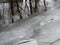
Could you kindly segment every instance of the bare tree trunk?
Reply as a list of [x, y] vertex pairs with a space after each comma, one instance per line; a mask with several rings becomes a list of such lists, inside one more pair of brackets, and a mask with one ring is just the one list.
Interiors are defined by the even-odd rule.
[[29, 1], [25, 0], [25, 9], [26, 7], [28, 11], [29, 9], [29, 8], [27, 4], [27, 2]]
[[22, 14], [21, 16], [21, 11], [19, 9], [19, 5], [17, 0], [16, 0], [17, 10], [20, 15], [20, 18], [23, 19]]
[[35, 0], [35, 12], [37, 12], [38, 6], [39, 5], [37, 5], [39, 0]]
[[45, 12], [46, 10], [47, 12], [46, 1], [44, 0], [44, 1]]
[[14, 19], [13, 18], [14, 14], [13, 7], [13, 1], [11, 0], [10, 3], [11, 11], [12, 19], [12, 23], [14, 23]]
[[32, 8], [32, 4], [31, 1], [33, 0], [29, 0], [30, 8], [30, 13], [33, 14]]

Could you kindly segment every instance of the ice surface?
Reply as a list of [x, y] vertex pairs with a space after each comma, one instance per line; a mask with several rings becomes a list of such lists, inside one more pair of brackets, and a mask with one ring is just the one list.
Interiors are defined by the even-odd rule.
[[[53, 11], [52, 11], [52, 14], [46, 13], [44, 15], [42, 14], [28, 20], [28, 21], [25, 22], [23, 21], [23, 23], [20, 24], [20, 23], [16, 23], [16, 24], [12, 25], [10, 27], [3, 30], [7, 30], [7, 31], [4, 31], [0, 33], [0, 43], [3, 43], [3, 42], [8, 42], [8, 41], [15, 40], [15, 39], [20, 38], [21, 39], [21, 38], [31, 38], [33, 36], [33, 37], [38, 37], [38, 40], [42, 42], [52, 42], [55, 41], [57, 39], [60, 38], [59, 36], [60, 36], [59, 26], [60, 27], [59, 23], [60, 23], [59, 19], [60, 20], [60, 13], [59, 12], [60, 10], [57, 11], [58, 10], [54, 11], [55, 13], [53, 13]], [[57, 13], [56, 15], [55, 13]], [[58, 14], [59, 16], [57, 16]], [[52, 14], [54, 14], [52, 15]], [[50, 12], [51, 13], [51, 12]], [[24, 23], [24, 24], [23, 23]], [[17, 25], [17, 26], [16, 26]], [[16, 26], [16, 27], [15, 26]], [[10, 29], [11, 28], [11, 29]], [[38, 35], [39, 34], [39, 35]]]
[[60, 45], [60, 40], [58, 40], [51, 45]]
[[31, 40], [31, 41], [27, 43], [21, 44], [19, 45], [38, 45], [37, 41], [35, 40]]

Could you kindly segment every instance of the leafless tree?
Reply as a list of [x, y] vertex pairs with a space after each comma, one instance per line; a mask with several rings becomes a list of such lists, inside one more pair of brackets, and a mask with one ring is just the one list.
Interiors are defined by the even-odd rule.
[[37, 12], [38, 6], [38, 4], [39, 0], [35, 0], [35, 12]]
[[29, 0], [30, 9], [30, 13], [33, 14], [32, 7], [32, 2], [31, 4], [32, 0]]
[[13, 0], [11, 0], [10, 3], [11, 12], [12, 18], [12, 23], [14, 23], [14, 19], [13, 18], [14, 14], [13, 7]]
[[14, 1], [16, 1], [17, 9], [18, 13], [20, 14], [20, 18], [23, 19], [22, 15], [21, 14], [21, 10], [18, 9], [20, 8], [17, 0]]
[[47, 11], [46, 1], [44, 0], [44, 3], [45, 11]]

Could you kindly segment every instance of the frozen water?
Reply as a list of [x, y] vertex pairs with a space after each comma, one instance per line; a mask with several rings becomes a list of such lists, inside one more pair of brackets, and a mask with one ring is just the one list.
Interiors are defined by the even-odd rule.
[[[21, 38], [31, 38], [33, 36], [33, 37], [38, 37], [39, 42], [52, 42], [55, 41], [57, 39], [60, 38], [59, 36], [60, 36], [60, 31], [59, 31], [60, 24], [59, 23], [60, 23], [59, 19], [60, 20], [60, 16], [57, 16], [57, 15], [60, 15], [60, 13], [59, 12], [60, 10], [57, 11], [55, 10], [54, 12], [55, 12], [55, 13], [52, 13], [52, 14], [46, 13], [43, 15], [43, 14], [37, 16], [28, 20], [28, 21], [23, 21], [23, 23], [20, 24], [20, 22], [19, 23], [16, 23], [12, 25], [10, 27], [3, 29], [8, 31], [3, 31], [3, 32], [0, 32], [0, 43], [3, 43], [4, 42], [4, 43], [9, 41], [14, 40], [20, 38], [21, 39]], [[57, 13], [56, 15], [55, 13]], [[23, 24], [23, 23], [25, 23]], [[10, 28], [12, 28], [10, 29]], [[53, 12], [53, 11], [52, 11]], [[51, 13], [51, 12], [50, 12]], [[52, 15], [53, 14], [53, 15]], [[27, 19], [26, 19], [27, 20]], [[16, 25], [17, 25], [17, 26]], [[16, 27], [15, 27], [16, 26]], [[39, 35], [38, 35], [39, 34]]]
[[38, 45], [37, 41], [35, 40], [31, 40], [31, 41], [27, 43], [21, 44], [19, 45]]
[[60, 45], [60, 40], [56, 40], [58, 41], [56, 41], [51, 45]]

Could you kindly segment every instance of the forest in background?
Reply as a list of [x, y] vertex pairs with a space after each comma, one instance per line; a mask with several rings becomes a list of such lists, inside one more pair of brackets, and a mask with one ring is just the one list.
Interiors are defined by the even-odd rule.
[[31, 16], [36, 13], [44, 11], [47, 11], [48, 9], [48, 3], [49, 5], [48, 1], [44, 0], [23, 0], [19, 2], [18, 0], [8, 0], [10, 1], [5, 3], [5, 2], [0, 3], [0, 24], [4, 25], [8, 25], [12, 23], [17, 22], [19, 20], [21, 20]]

